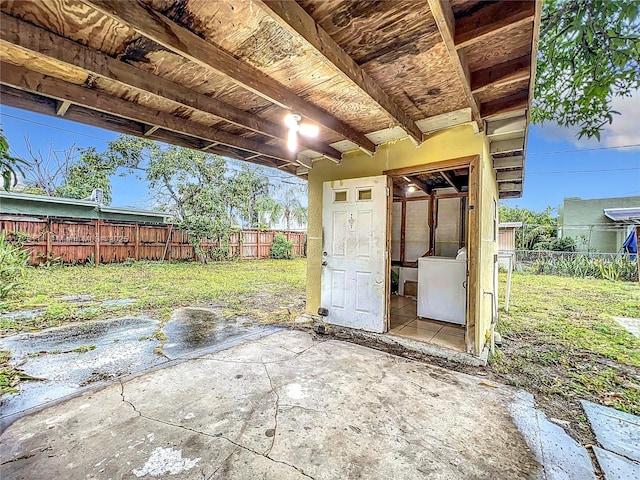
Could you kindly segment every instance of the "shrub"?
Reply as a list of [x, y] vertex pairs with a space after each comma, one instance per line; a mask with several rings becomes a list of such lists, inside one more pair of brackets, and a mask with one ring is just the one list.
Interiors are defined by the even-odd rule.
[[582, 255], [576, 254], [567, 256], [559, 256], [547, 255], [538, 257], [531, 265], [531, 269], [534, 273], [584, 278], [588, 277], [605, 279], [613, 281], [621, 280], [626, 281], [633, 281], [638, 279], [638, 270], [636, 261], [626, 256], [618, 256], [611, 258], [593, 258], [588, 255]]
[[288, 241], [285, 236], [281, 234], [277, 234], [274, 239], [270, 249], [270, 257], [274, 259], [294, 259], [293, 250], [294, 245], [292, 241]]
[[11, 244], [6, 239], [5, 231], [0, 234], [0, 298], [6, 297], [10, 291], [18, 286], [20, 277], [22, 277], [27, 266], [29, 258], [29, 252]]

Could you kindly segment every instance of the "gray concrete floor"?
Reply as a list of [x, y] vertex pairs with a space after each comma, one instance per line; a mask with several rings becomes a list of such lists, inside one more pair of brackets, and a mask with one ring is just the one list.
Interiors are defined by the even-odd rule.
[[489, 384], [485, 379], [461, 374], [340, 341], [321, 341], [302, 331], [284, 331], [235, 347], [125, 379], [18, 419], [0, 436], [0, 478], [25, 479], [77, 478], [266, 479], [478, 479], [593, 478], [588, 455], [557, 426], [550, 436], [540, 425], [548, 423], [527, 395], [505, 386]]

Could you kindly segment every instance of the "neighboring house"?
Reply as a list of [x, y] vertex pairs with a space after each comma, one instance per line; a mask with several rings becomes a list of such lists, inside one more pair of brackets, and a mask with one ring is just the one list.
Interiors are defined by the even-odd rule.
[[565, 198], [558, 214], [558, 238], [574, 238], [579, 251], [593, 251], [605, 253], [615, 253], [621, 251], [622, 246], [634, 223], [640, 223], [640, 196], [611, 198], [585, 199], [575, 197]]
[[94, 201], [55, 197], [0, 191], [0, 214], [4, 215], [8, 214], [13, 215], [40, 217], [72, 218], [95, 219], [128, 222], [164, 223], [172, 216], [165, 212], [105, 206]]
[[[496, 316], [496, 259], [498, 251], [498, 199], [522, 196], [527, 131], [533, 87], [542, 2], [476, 2], [429, 0], [422, 2], [370, 2], [306, 0], [301, 2], [220, 1], [216, 2], [180, 2], [185, 8], [162, 8], [163, 3], [119, 2], [88, 2], [79, 9], [47, 7], [46, 2], [3, 2], [4, 62], [0, 74], [4, 104], [273, 167], [308, 179], [308, 226], [307, 311], [324, 315], [325, 323], [403, 337], [412, 336], [419, 341], [459, 351], [455, 355], [480, 355], [491, 337]], [[391, 264], [416, 274], [418, 302], [390, 297]], [[427, 299], [434, 297], [445, 312], [455, 309], [455, 319], [441, 320]], [[406, 329], [397, 307], [405, 301], [412, 328]]]

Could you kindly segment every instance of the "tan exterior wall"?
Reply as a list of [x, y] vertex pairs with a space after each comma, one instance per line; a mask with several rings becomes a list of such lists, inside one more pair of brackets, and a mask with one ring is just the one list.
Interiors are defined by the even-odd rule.
[[[482, 213], [492, 220], [491, 198], [497, 198], [497, 189], [488, 151], [488, 143], [484, 134], [475, 134], [471, 125], [465, 125], [434, 133], [417, 148], [408, 138], [381, 146], [372, 158], [361, 152], [350, 152], [339, 166], [327, 160], [315, 162], [308, 175], [308, 209], [309, 213], [308, 236], [307, 296], [306, 308], [309, 313], [316, 313], [320, 304], [321, 288], [322, 220], [322, 183], [327, 181], [380, 175], [386, 170], [438, 162], [473, 155], [479, 155], [481, 159], [481, 188], [488, 188], [489, 194], [480, 198], [488, 201], [488, 205], [482, 204]], [[481, 288], [488, 288], [484, 280], [487, 275], [492, 278], [493, 272], [492, 255], [497, 252], [497, 242], [492, 247], [488, 245], [482, 259], [483, 264]], [[491, 321], [490, 311], [487, 321], [483, 320], [481, 325], [475, 325], [484, 329]], [[480, 222], [482, 228], [487, 228], [484, 220]], [[477, 300], [476, 305], [482, 305]]]
[[497, 266], [493, 263], [498, 252], [498, 244], [497, 240], [498, 232], [498, 194], [495, 173], [493, 169], [488, 140], [484, 138], [483, 153], [479, 161], [480, 173], [478, 199], [479, 212], [478, 210], [479, 250], [478, 291], [477, 298], [480, 314], [477, 318], [476, 329], [476, 352], [480, 352], [489, 338], [493, 313], [494, 301], [497, 302], [497, 286], [495, 280], [495, 273]]

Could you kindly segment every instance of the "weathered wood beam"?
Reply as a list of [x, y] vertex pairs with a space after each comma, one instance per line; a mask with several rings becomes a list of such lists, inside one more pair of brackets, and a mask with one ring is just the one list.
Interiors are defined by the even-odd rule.
[[490, 143], [490, 153], [494, 154], [505, 153], [520, 151], [524, 149], [524, 137], [523, 137], [499, 141], [494, 141]]
[[518, 192], [522, 191], [523, 187], [523, 183], [510, 182], [506, 182], [504, 183], [500, 183], [498, 186], [498, 191], [501, 192], [509, 192], [514, 191]]
[[523, 170], [518, 170], [516, 171], [506, 171], [496, 172], [496, 178], [498, 183], [508, 182], [512, 182], [517, 181], [522, 182], [523, 178]]
[[411, 183], [414, 183], [417, 187], [428, 195], [431, 194], [432, 190], [427, 184], [416, 177], [410, 177]]
[[519, 155], [517, 156], [513, 156], [493, 159], [493, 168], [496, 170], [511, 168], [523, 168], [524, 164], [523, 156]]
[[[287, 129], [283, 126], [257, 116], [208, 96], [201, 94], [181, 85], [138, 68], [86, 47], [41, 28], [0, 12], [0, 35], [3, 41], [34, 54], [83, 70], [89, 75], [102, 76], [126, 86], [158, 96], [211, 115], [229, 123], [282, 141], [286, 141]], [[300, 138], [301, 147], [310, 149], [338, 162], [341, 160], [341, 153], [327, 144], [314, 139]]]
[[143, 134], [145, 135], [143, 136], [147, 136], [151, 135], [160, 128], [159, 126], [155, 125], [149, 125], [145, 126]]
[[283, 28], [296, 37], [304, 39], [308, 45], [314, 49], [331, 65], [337, 69], [343, 79], [358, 86], [369, 97], [386, 112], [393, 121], [407, 132], [419, 145], [423, 140], [423, 135], [421, 130], [414, 121], [331, 37], [299, 4], [293, 1], [269, 0], [257, 0], [258, 4]]
[[521, 198], [522, 196], [522, 191], [512, 191], [508, 192], [499, 192], [499, 198], [501, 199], [516, 198]]
[[93, 109], [146, 124], [154, 124], [164, 129], [233, 147], [253, 153], [257, 153], [286, 162], [293, 163], [289, 152], [275, 146], [254, 141], [250, 139], [238, 136], [168, 114], [101, 93], [95, 90], [76, 85], [4, 62], [0, 62], [0, 80], [2, 84], [30, 92], [45, 95], [60, 101], [73, 101]]
[[[140, 136], [144, 125], [138, 122], [81, 106], [72, 104], [64, 118], [68, 120], [97, 127], [124, 134]], [[0, 84], [0, 104], [9, 106], [49, 116], [55, 116], [59, 102], [55, 99]], [[164, 130], [158, 130], [148, 138], [171, 144], [196, 150], [202, 149], [208, 143], [198, 138]], [[247, 153], [241, 150], [220, 145], [208, 151], [222, 156], [241, 160], [246, 160]], [[276, 161], [264, 157], [252, 161], [272, 167], [277, 167]], [[290, 173], [295, 174], [295, 166], [290, 165], [285, 169]]]
[[474, 94], [484, 91], [490, 88], [501, 87], [529, 79], [531, 74], [531, 55], [526, 55], [494, 66], [471, 72], [471, 88]]
[[523, 136], [527, 126], [527, 119], [525, 115], [520, 115], [518, 116], [499, 120], [487, 121], [486, 133], [489, 138], [493, 139], [499, 137], [509, 136], [512, 135]]
[[202, 148], [201, 150], [204, 151], [208, 150], [219, 145], [219, 142], [215, 142], [211, 143]]
[[481, 113], [483, 118], [486, 118], [502, 114], [509, 112], [523, 110], [528, 108], [529, 93], [527, 89], [504, 97], [481, 104]]
[[469, 69], [464, 52], [458, 51], [454, 42], [456, 28], [456, 24], [452, 8], [448, 0], [427, 0], [433, 16], [436, 21], [439, 31], [444, 43], [452, 64], [461, 84], [468, 104], [471, 108], [473, 120], [476, 122], [480, 131], [484, 128], [478, 103], [471, 90]]
[[64, 116], [68, 109], [71, 105], [71, 102], [67, 101], [61, 101], [63, 102], [59, 102], [59, 105], [56, 112], [56, 115], [62, 117]]
[[186, 58], [204, 67], [228, 78], [237, 84], [274, 104], [286, 109], [292, 110], [342, 136], [371, 152], [375, 152], [375, 145], [363, 134], [337, 119], [317, 106], [306, 101], [260, 70], [235, 58], [230, 54], [201, 38], [186, 28], [180, 26], [159, 12], [152, 9], [139, 0], [133, 0], [125, 2], [114, 0], [81, 0], [86, 4], [116, 21], [134, 30], [141, 35]]
[[530, 0], [516, 1], [514, 0], [489, 3], [484, 7], [467, 16], [462, 17], [456, 21], [455, 30], [455, 43], [457, 48], [464, 48], [480, 41], [492, 35], [495, 35], [509, 29], [517, 27], [533, 21], [535, 10], [535, 1]]
[[442, 177], [450, 186], [454, 188], [457, 193], [461, 192], [461, 187], [457, 185], [452, 177], [449, 172], [444, 171], [440, 171], [442, 172], [439, 172]]

